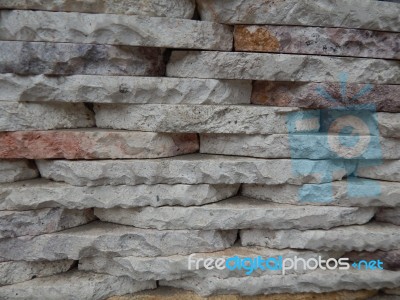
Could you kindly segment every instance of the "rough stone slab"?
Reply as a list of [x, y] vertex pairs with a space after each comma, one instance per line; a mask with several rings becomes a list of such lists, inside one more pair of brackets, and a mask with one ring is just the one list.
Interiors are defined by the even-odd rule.
[[191, 20], [167, 18], [156, 18], [144, 16], [132, 16], [109, 14], [96, 14], [35, 11], [20, 10], [0, 11], [0, 39], [5, 40], [30, 41], [74, 43], [122, 45], [133, 46], [174, 48], [216, 50], [231, 50], [233, 42], [232, 29], [228, 26], [210, 22], [203, 22]]
[[74, 262], [73, 260], [61, 260], [52, 262], [46, 261], [31, 262], [19, 261], [14, 261], [4, 262], [0, 263], [0, 286], [13, 284], [26, 281], [33, 279], [37, 277], [44, 277], [66, 272], [73, 266]]
[[358, 169], [357, 174], [358, 177], [361, 177], [373, 179], [389, 181], [400, 182], [400, 160], [387, 160], [377, 164], [373, 164], [369, 166], [365, 166]]
[[0, 101], [0, 131], [37, 130], [43, 130], [68, 128], [91, 127], [95, 125], [94, 122], [93, 113], [81, 103], [23, 103]]
[[[400, 206], [400, 183], [360, 179], [349, 182], [345, 181], [336, 181], [331, 183], [319, 184], [306, 184], [301, 187], [294, 185], [270, 185], [244, 184], [241, 189], [241, 194], [248, 197], [280, 203], [300, 205], [327, 205], [350, 206], [368, 207], [373, 206], [377, 207], [382, 206], [392, 207], [396, 206]], [[348, 189], [350, 185], [352, 190], [371, 192], [360, 196], [349, 194]], [[330, 192], [330, 198], [324, 197], [326, 190]], [[378, 186], [379, 190], [374, 189]]]
[[388, 136], [398, 138], [400, 138], [400, 116], [399, 114], [391, 113], [379, 113], [378, 115], [379, 125], [379, 129], [382, 135], [384, 136]]
[[6, 132], [0, 133], [0, 144], [3, 146], [0, 150], [0, 158], [17, 158], [40, 159], [62, 158], [71, 159], [144, 158], [168, 157], [197, 152], [199, 148], [198, 138], [196, 134], [174, 134], [143, 132], [115, 131], [88, 129], [79, 130], [35, 131]]
[[293, 108], [260, 107], [250, 105], [161, 105], [154, 104], [140, 105], [118, 104], [95, 104], [94, 107], [97, 127], [102, 128], [125, 129], [144, 131], [177, 132], [224, 133], [243, 133], [247, 134], [256, 133], [262, 134], [269, 133], [287, 133], [289, 129], [287, 122], [288, 116], [292, 113], [307, 121], [302, 129], [305, 131], [318, 131], [319, 127], [318, 112], [310, 119], [310, 113]]
[[200, 205], [219, 201], [236, 195], [239, 188], [239, 184], [231, 185], [210, 185], [206, 184], [192, 185], [176, 184], [170, 185], [166, 184], [150, 185], [131, 185], [84, 187], [72, 186], [64, 183], [60, 183], [39, 179], [40, 180], [22, 181], [17, 183], [5, 184], [0, 184], [0, 210], [20, 210], [35, 209], [47, 207], [63, 207], [71, 209], [81, 209], [93, 207], [104, 208], [121, 207], [125, 208], [147, 206], [168, 206], [178, 205], [183, 206]]
[[[329, 182], [333, 180], [341, 180], [347, 173], [347, 165], [344, 160], [296, 160], [284, 159], [278, 160], [223, 156], [219, 155], [192, 154], [176, 157], [159, 159], [111, 160], [91, 161], [41, 160], [35, 161], [42, 177], [53, 180], [66, 182], [73, 185], [120, 185], [125, 184], [129, 185], [148, 184], [198, 184], [202, 183], [219, 184], [254, 183], [276, 185], [285, 183], [296, 184]], [[291, 171], [294, 165], [302, 166], [302, 174]], [[325, 174], [327, 170], [335, 170], [330, 179], [320, 175]]]
[[0, 183], [5, 183], [24, 180], [32, 179], [38, 177], [38, 171], [34, 165], [30, 162], [26, 160], [0, 160]]
[[385, 251], [377, 250], [379, 251], [369, 252], [357, 252], [355, 251], [344, 254], [343, 257], [348, 257], [351, 261], [355, 261], [358, 262], [361, 260], [368, 260], [366, 261], [375, 260], [380, 260], [383, 262], [383, 266], [385, 270], [396, 270], [396, 271], [400, 270], [400, 250], [395, 250]]
[[7, 1], [0, 3], [0, 9], [38, 10], [47, 11], [82, 12], [89, 13], [106, 13], [115, 14], [138, 15], [157, 17], [184, 18], [191, 19], [194, 13], [195, 5], [195, 0], [150, 0], [129, 1], [111, 0], [91, 0], [87, 1], [73, 0], [59, 0], [55, 1], [39, 0], [32, 1], [20, 0], [7, 0]]
[[[334, 108], [348, 106], [345, 100], [351, 99], [351, 103], [357, 106], [368, 105], [375, 105], [376, 111], [389, 112], [400, 112], [400, 101], [397, 100], [400, 93], [400, 85], [371, 85], [371, 91], [361, 96], [356, 95], [366, 86], [362, 84], [346, 83], [346, 98], [342, 99], [340, 83], [336, 82], [325, 82], [321, 83], [305, 82], [284, 82], [262, 81], [254, 81], [252, 90], [251, 103], [272, 106], [294, 107], [311, 108], [315, 109]], [[321, 87], [324, 88], [328, 94], [337, 101], [333, 102], [327, 100], [316, 91]]]
[[375, 218], [377, 221], [381, 222], [385, 222], [394, 224], [400, 226], [400, 207], [396, 208], [382, 208], [376, 213]]
[[395, 295], [400, 295], [400, 288], [394, 288], [392, 289], [384, 289], [384, 291], [386, 294]]
[[317, 251], [369, 251], [382, 250], [386, 251], [400, 248], [400, 237], [398, 233], [400, 227], [391, 224], [374, 222], [369, 224], [338, 227], [327, 230], [312, 230], [302, 231], [293, 229], [289, 230], [275, 230], [277, 231], [257, 229], [241, 230], [240, 237], [242, 246], [261, 246], [279, 249], [289, 248], [302, 249], [307, 249]]
[[235, 51], [304, 54], [359, 57], [393, 59], [400, 59], [400, 47], [397, 42], [400, 37], [400, 33], [395, 33], [353, 29], [335, 28], [311, 27], [274, 26], [236, 25], [234, 31], [234, 45]]
[[215, 277], [209, 277], [205, 279], [197, 277], [189, 277], [184, 279], [172, 281], [160, 281], [160, 286], [167, 286], [186, 289], [204, 296], [219, 294], [231, 294], [254, 295], [263, 294], [312, 292], [316, 293], [346, 290], [377, 289], [387, 287], [397, 287], [400, 283], [400, 272], [384, 271], [372, 271], [344, 270], [334, 271], [330, 270], [322, 271], [316, 271], [304, 274], [288, 274], [283, 278], [279, 275], [266, 275], [254, 278], [254, 277], [231, 278], [223, 279]]
[[252, 87], [251, 81], [236, 80], [192, 79], [157, 77], [107, 76], [91, 75], [75, 75], [60, 77], [53, 77], [44, 75], [28, 76], [21, 76], [13, 74], [0, 74], [0, 88], [2, 92], [0, 100], [13, 101], [36, 101], [79, 102], [112, 103], [157, 104], [249, 104]]
[[341, 145], [338, 139], [330, 139], [327, 133], [317, 133], [313, 134], [301, 134], [291, 135], [283, 134], [261, 135], [225, 134], [200, 134], [200, 153], [245, 156], [265, 158], [291, 158], [314, 159], [333, 159], [337, 158], [352, 159], [400, 159], [400, 139], [373, 136], [345, 135], [340, 134], [340, 138], [353, 145], [365, 143], [367, 145], [380, 145], [380, 151], [367, 151], [368, 148], [363, 152], [356, 151], [357, 147], [349, 147], [350, 150], [337, 152], [337, 147]]
[[174, 77], [214, 78], [221, 79], [242, 79], [263, 80], [280, 81], [321, 82], [337, 82], [339, 74], [345, 72], [348, 76], [348, 81], [356, 83], [400, 84], [400, 62], [392, 60], [374, 59], [343, 57], [337, 57], [302, 55], [236, 52], [198, 51], [173, 51], [169, 62], [167, 65], [167, 76]]
[[187, 254], [197, 252], [212, 252], [228, 248], [235, 242], [237, 231], [211, 231], [167, 230], [163, 231], [147, 229], [141, 229], [132, 227], [101, 222], [92, 222], [92, 223], [55, 233], [51, 233], [32, 237], [19, 237], [0, 240], [0, 261], [17, 260], [35, 261], [40, 260], [80, 259], [84, 257], [96, 256], [101, 254], [119, 256], [144, 256], [148, 257], [173, 255], [178, 254]]
[[21, 299], [44, 300], [60, 299], [60, 297], [67, 299], [79, 299], [86, 300], [99, 299], [104, 299], [111, 296], [137, 292], [143, 290], [156, 288], [156, 282], [148, 281], [135, 281], [128, 277], [117, 277], [109, 275], [72, 271], [66, 273], [43, 278], [38, 278], [28, 281], [12, 285], [0, 287], [0, 295], [4, 300], [13, 299]]
[[[342, 253], [323, 252], [317, 253], [310, 251], [299, 251], [290, 249], [284, 250], [278, 250], [259, 247], [240, 247], [234, 246], [234, 247], [220, 251], [209, 253], [196, 253], [190, 258], [193, 260], [203, 260], [199, 262], [199, 270], [195, 269], [195, 262], [192, 262], [191, 269], [188, 268], [188, 263], [189, 255], [177, 255], [162, 257], [136, 257], [132, 256], [126, 257], [93, 257], [83, 258], [79, 263], [79, 270], [99, 272], [117, 276], [128, 276], [137, 280], [174, 280], [187, 277], [198, 276], [202, 278], [213, 276], [220, 278], [239, 277], [246, 277], [244, 270], [229, 270], [226, 268], [222, 270], [214, 269], [208, 270], [204, 268], [204, 259], [208, 258], [228, 258], [233, 256], [257, 258], [259, 256], [265, 259], [269, 257], [277, 257], [281, 255], [284, 258], [288, 258], [301, 257], [305, 259], [321, 257], [323, 259], [327, 259], [331, 257], [340, 258]], [[257, 277], [265, 274], [265, 272], [258, 269], [248, 276]], [[297, 270], [287, 270], [287, 274], [292, 273], [301, 273], [308, 272], [300, 268]], [[282, 274], [280, 270], [273, 271], [269, 270], [270, 274]]]
[[[191, 291], [166, 287], [159, 287], [154, 290], [141, 292], [134, 294], [119, 296], [115, 296], [108, 299], [109, 300], [158, 300], [162, 299], [169, 300], [184, 300], [188, 299], [193, 300], [249, 300], [248, 297], [235, 294], [214, 295], [210, 297], [203, 297]], [[318, 300], [370, 300], [369, 298], [377, 294], [377, 291], [369, 290], [361, 290], [357, 291], [342, 291], [327, 293], [302, 293], [292, 294], [284, 293], [269, 295], [260, 295], [252, 296], [251, 300], [311, 300], [309, 299]]]
[[92, 209], [80, 210], [72, 210], [61, 208], [44, 208], [46, 209], [23, 211], [0, 211], [0, 238], [18, 237], [27, 235], [32, 236], [60, 231], [88, 223], [95, 219]]
[[249, 1], [237, 0], [228, 1], [222, 0], [197, 0], [198, 8], [202, 20], [206, 20], [229, 24], [268, 24], [331, 27], [359, 28], [376, 30], [400, 32], [400, 25], [399, 21], [400, 9], [397, 4], [385, 2], [381, 3], [369, 0], [354, 0], [350, 2], [345, 0], [324, 0], [317, 2], [311, 0], [301, 1], [291, 0], [271, 2], [266, 3], [262, 0]]
[[327, 229], [338, 226], [367, 223], [375, 214], [375, 208], [360, 208], [321, 206], [310, 206], [306, 208], [294, 205], [276, 204], [244, 197], [235, 197], [215, 203], [203, 205], [199, 207], [161, 207], [155, 208], [151, 207], [124, 209], [126, 208], [95, 209], [95, 215], [102, 221], [134, 226], [141, 228], [152, 228], [160, 230], [173, 229], [216, 230], [244, 229], [248, 228], [277, 229], [296, 229], [303, 230], [320, 228]]
[[25, 42], [15, 41], [0, 41], [0, 73], [13, 73], [23, 75], [36, 75], [40, 74], [55, 75], [68, 75], [77, 74], [100, 75], [125, 75], [148, 76], [163, 76], [165, 72], [165, 64], [163, 61], [163, 56], [164, 50], [160, 48], [151, 48], [120, 46], [89, 44], [64, 43]]

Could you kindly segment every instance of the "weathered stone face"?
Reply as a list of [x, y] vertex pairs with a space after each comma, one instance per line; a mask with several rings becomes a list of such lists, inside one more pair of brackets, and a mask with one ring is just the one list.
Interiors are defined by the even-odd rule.
[[[400, 278], [400, 273], [382, 270], [373, 272], [369, 271], [347, 270], [349, 271], [316, 270], [305, 274], [291, 274], [285, 275], [284, 282], [281, 275], [266, 275], [252, 278], [246, 277], [219, 278], [215, 277], [202, 278], [196, 277], [188, 277], [180, 280], [166, 281], [160, 281], [159, 285], [187, 289], [203, 296], [209, 296], [215, 294], [223, 294], [228, 291], [232, 294], [251, 295], [285, 293], [295, 293], [314, 292], [319, 293], [326, 292], [339, 291], [344, 289], [349, 290], [368, 289], [372, 286], [376, 289], [390, 286], [391, 287], [399, 286]], [[248, 287], [251, 280], [251, 289]], [[297, 298], [286, 298], [291, 300]]]
[[327, 178], [322, 177], [320, 173], [326, 170], [334, 170], [331, 180], [340, 180], [351, 171], [343, 160], [299, 160], [295, 161], [304, 168], [304, 174], [296, 174], [292, 172], [293, 161], [289, 159], [264, 159], [195, 154], [169, 158], [160, 159], [132, 160], [75, 161], [55, 160], [52, 161], [42, 160], [35, 161], [42, 177], [57, 181], [62, 181], [75, 185], [116, 185], [125, 184], [129, 185], [146, 184], [199, 184], [203, 183], [218, 184], [256, 183], [260, 184], [277, 185], [286, 183], [300, 185], [304, 183], [311, 183], [330, 182]]
[[[265, 185], [243, 184], [241, 188], [241, 194], [245, 196], [272, 202], [299, 205], [323, 205], [373, 207], [386, 206], [391, 207], [400, 206], [400, 183], [393, 182], [366, 180], [351, 181], [352, 189], [360, 191], [371, 189], [371, 186], [375, 185], [379, 187], [379, 192], [374, 194], [362, 196], [353, 196], [349, 195], [348, 190], [349, 183], [345, 181], [335, 181], [331, 183], [321, 184], [306, 184], [301, 187], [294, 185]], [[325, 195], [328, 190], [331, 194], [330, 199], [326, 199]]]
[[[209, 22], [202, 22], [189, 20], [168, 18], [155, 18], [144, 16], [129, 16], [110, 14], [92, 14], [17, 10], [0, 12], [0, 39], [8, 40], [68, 43], [101, 44], [135, 46], [214, 50], [232, 50], [233, 35], [230, 26]], [[24, 30], [29, 27], [29, 31]]]
[[348, 76], [348, 81], [356, 83], [393, 84], [400, 84], [400, 66], [398, 61], [378, 59], [353, 58], [347, 57], [330, 57], [322, 56], [281, 54], [232, 52], [192, 51], [173, 51], [169, 62], [167, 65], [167, 76], [174, 77], [216, 78], [219, 79], [245, 79], [279, 81], [320, 82], [337, 82], [339, 74], [345, 72]]
[[22, 237], [0, 240], [0, 261], [17, 260], [24, 260], [29, 261], [71, 259], [78, 260], [83, 257], [103, 255], [126, 256], [166, 256], [178, 254], [188, 254], [194, 252], [211, 252], [228, 248], [235, 242], [237, 231], [217, 231], [173, 230], [163, 231], [147, 229], [139, 229], [133, 227], [100, 222], [91, 222], [93, 223], [55, 233], [45, 234], [33, 237]]
[[21, 76], [13, 74], [0, 74], [0, 88], [2, 92], [0, 100], [10, 101], [45, 102], [50, 101], [69, 102], [119, 103], [146, 104], [249, 104], [252, 87], [250, 81], [221, 80], [209, 79], [189, 79], [158, 77], [107, 76], [93, 75], [76, 75], [57, 77], [43, 75], [29, 76]]
[[[397, 4], [388, 2], [380, 3], [369, 0], [354, 0], [350, 2], [343, 0], [328, 1], [324, 0], [318, 2], [312, 1], [300, 1], [292, 0], [268, 2], [261, 0], [250, 1], [236, 0], [227, 1], [223, 0], [197, 0], [199, 12], [202, 20], [205, 20], [228, 24], [269, 24], [332, 27], [359, 28], [377, 30], [399, 32], [400, 28], [399, 21], [400, 9]], [[372, 10], [375, 14], [370, 14]]]
[[235, 51], [260, 52], [268, 52], [321, 55], [346, 56], [374, 58], [396, 59], [400, 59], [400, 49], [397, 41], [400, 37], [398, 33], [381, 32], [375, 31], [353, 29], [335, 28], [311, 27], [279, 26], [265, 25], [261, 26], [247, 25], [236, 25], [234, 32], [234, 45]]
[[82, 209], [94, 207], [103, 208], [121, 207], [126, 208], [148, 206], [170, 206], [179, 205], [183, 206], [200, 205], [219, 201], [236, 195], [239, 188], [239, 184], [233, 185], [210, 185], [206, 184], [190, 185], [180, 184], [168, 185], [164, 184], [150, 185], [132, 185], [128, 186], [124, 185], [110, 186], [86, 187], [78, 187], [62, 183], [58, 183], [40, 179], [0, 185], [0, 210], [20, 210], [35, 209], [49, 207], [62, 207], [70, 209]]
[[377, 58], [396, 59], [400, 58], [400, 49], [397, 41], [400, 37], [400, 34], [394, 33], [354, 29], [334, 28], [312, 27], [263, 25], [264, 26], [244, 25], [237, 25], [234, 32], [235, 48], [236, 51], [258, 52], [267, 52], [329, 55], [338, 56], [347, 56]]
[[90, 127], [94, 126], [93, 113], [81, 103], [20, 103], [16, 102], [0, 101], [0, 131], [36, 130], [44, 130], [64, 128], [69, 128]]
[[21, 75], [36, 75], [40, 74], [53, 75], [70, 75], [74, 74], [101, 75], [127, 75], [150, 76], [162, 76], [165, 72], [165, 65], [163, 61], [163, 54], [164, 50], [159, 48], [149, 48], [122, 46], [70, 43], [55, 43], [33, 42], [11, 41], [0, 41], [0, 73], [13, 73]]
[[42, 261], [34, 262], [18, 261], [14, 261], [4, 262], [0, 263], [0, 286], [5, 285], [9, 285], [30, 280], [39, 277], [44, 277], [54, 275], [60, 273], [66, 272], [73, 266], [74, 262], [73, 260], [61, 260], [59, 261]]
[[400, 207], [398, 208], [381, 208], [376, 214], [375, 219], [380, 222], [385, 222], [400, 226]]
[[241, 246], [261, 246], [279, 249], [289, 248], [302, 249], [306, 249], [318, 251], [369, 251], [382, 250], [386, 251], [400, 248], [400, 237], [398, 234], [399, 227], [391, 224], [371, 222], [363, 225], [356, 225], [339, 227], [328, 230], [308, 230], [304, 231], [296, 230], [277, 230], [277, 231], [257, 229], [240, 230]]
[[58, 0], [54, 1], [40, 0], [31, 1], [9, 0], [3, 3], [0, 3], [0, 8], [3, 9], [39, 10], [48, 11], [82, 12], [89, 13], [106, 13], [115, 14], [138, 15], [157, 17], [184, 18], [188, 19], [192, 18], [195, 7], [195, 0], [150, 0], [152, 1], [144, 0], [127, 1], [115, 0]]
[[[340, 84], [333, 82], [316, 83], [308, 82], [284, 82], [262, 81], [254, 81], [252, 90], [251, 103], [272, 106], [297, 107], [318, 109], [343, 107], [349, 105], [342, 98]], [[355, 105], [375, 105], [376, 111], [391, 112], [400, 112], [400, 103], [397, 96], [400, 94], [400, 85], [372, 85], [372, 90], [368, 93], [358, 98], [353, 97], [366, 85], [362, 84], [347, 83], [347, 99], [352, 99], [351, 103]], [[317, 92], [318, 87], [323, 87], [327, 92], [336, 102], [328, 101]]]
[[0, 150], [0, 158], [17, 158], [40, 159], [60, 158], [73, 159], [140, 158], [149, 158], [166, 157], [197, 152], [199, 147], [198, 139], [196, 134], [170, 134], [146, 132], [113, 131], [101, 130], [61, 130], [59, 131], [30, 131], [10, 132], [0, 133], [0, 143], [2, 147]]
[[12, 285], [0, 287], [0, 294], [6, 299], [31, 299], [35, 300], [48, 299], [57, 299], [61, 295], [70, 299], [83, 299], [87, 300], [94, 299], [98, 300], [106, 298], [113, 295], [120, 295], [130, 293], [134, 293], [143, 290], [156, 288], [156, 281], [135, 281], [128, 277], [117, 277], [109, 275], [86, 272], [71, 271], [66, 273], [42, 278], [38, 278], [28, 281]]
[[386, 138], [375, 136], [341, 136], [349, 142], [362, 143], [380, 145], [381, 147], [380, 151], [365, 151], [360, 153], [353, 151], [344, 152], [338, 154], [335, 150], [334, 146], [340, 143], [332, 142], [333, 147], [326, 133], [317, 133], [313, 134], [298, 134], [289, 136], [284, 134], [260, 135], [226, 134], [200, 134], [200, 153], [258, 157], [262, 158], [323, 159], [335, 159], [339, 158], [348, 159], [400, 159], [400, 139], [392, 138]]
[[215, 203], [203, 205], [199, 207], [162, 207], [154, 208], [150, 207], [126, 209], [125, 208], [95, 209], [95, 215], [102, 221], [134, 226], [141, 228], [153, 228], [161, 230], [171, 229], [178, 230], [182, 229], [205, 230], [223, 230], [252, 228], [285, 229], [296, 229], [303, 230], [319, 228], [328, 229], [337, 226], [367, 223], [374, 215], [375, 208], [357, 208], [310, 206], [306, 209], [300, 206], [280, 204], [273, 204], [263, 201], [242, 197], [236, 197]]
[[45, 208], [45, 209], [25, 211], [0, 211], [0, 238], [9, 238], [23, 236], [33, 236], [60, 231], [89, 223], [95, 219], [92, 209], [80, 210], [72, 210], [60, 208]]
[[4, 183], [25, 180], [30, 179], [38, 177], [38, 172], [35, 166], [31, 163], [26, 160], [0, 160], [0, 183]]
[[356, 176], [360, 177], [373, 179], [384, 180], [389, 181], [400, 182], [400, 160], [385, 160], [387, 161], [382, 161], [382, 163], [370, 166], [363, 166], [357, 170]]
[[[190, 255], [180, 255], [152, 257], [136, 257], [132, 256], [124, 257], [90, 257], [81, 259], [79, 263], [79, 270], [99, 272], [116, 276], [128, 276], [137, 280], [174, 280], [194, 276], [202, 278], [213, 277], [224, 278], [252, 276], [250, 277], [257, 277], [265, 275], [265, 271], [258, 269], [246, 276], [246, 270], [240, 269], [230, 270], [226, 268], [221, 270], [215, 269], [206, 269], [204, 265], [204, 259], [209, 258], [215, 259], [222, 258], [226, 259], [233, 256], [244, 257], [249, 257], [256, 260], [259, 255], [264, 258], [273, 257], [277, 257], [281, 255], [285, 258], [293, 258], [297, 256], [305, 259], [321, 257], [321, 259], [326, 259], [330, 257], [335, 257], [339, 258], [344, 253], [322, 252], [318, 253], [310, 251], [286, 249], [284, 250], [278, 250], [259, 247], [239, 247], [235, 246], [224, 250], [208, 253], [194, 253]], [[300, 274], [308, 272], [300, 267], [298, 270], [286, 270], [287, 274], [291, 274], [296, 273]], [[269, 274], [279, 275], [282, 274], [282, 270], [268, 270]], [[192, 262], [189, 270], [188, 261], [190, 258]], [[198, 269], [194, 261], [199, 260]]]
[[[173, 132], [227, 133], [265, 134], [274, 133], [288, 133], [288, 115], [295, 112], [300, 117], [306, 118], [309, 113], [298, 109], [292, 108], [258, 107], [249, 105], [193, 105], [189, 106], [183, 105], [159, 105], [155, 104], [139, 105], [134, 106], [126, 104], [96, 104], [94, 107], [97, 127], [104, 128], [124, 129], [146, 131]], [[314, 118], [304, 126], [303, 130], [308, 131], [318, 131], [319, 127], [318, 111]]]

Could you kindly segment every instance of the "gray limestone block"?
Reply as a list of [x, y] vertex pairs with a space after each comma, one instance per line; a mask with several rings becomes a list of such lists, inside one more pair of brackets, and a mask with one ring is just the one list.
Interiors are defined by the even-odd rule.
[[194, 252], [211, 252], [229, 248], [235, 242], [237, 235], [237, 230], [225, 231], [174, 230], [163, 231], [148, 229], [143, 229], [95, 221], [89, 224], [80, 226], [55, 233], [45, 234], [33, 237], [29, 236], [0, 239], [0, 261], [19, 260], [31, 261], [46, 260], [51, 261], [65, 259], [71, 259], [78, 260], [84, 257], [103, 255], [126, 256], [167, 256], [177, 254], [188, 254]]
[[101, 208], [110, 208], [117, 207], [126, 208], [148, 206], [173, 206], [177, 205], [184, 206], [201, 205], [218, 201], [235, 196], [239, 188], [239, 184], [227, 185], [223, 185], [197, 184], [193, 185], [183, 184], [124, 185], [108, 186], [95, 186], [91, 187], [81, 186], [73, 186], [68, 184], [55, 182], [41, 179], [12, 183], [0, 184], [0, 210], [24, 210], [46, 208], [55, 208], [62, 207], [70, 209], [82, 209], [94, 207]]
[[52, 101], [63, 102], [121, 103], [146, 104], [249, 104], [252, 88], [251, 81], [243, 80], [226, 80], [181, 78], [126, 76], [75, 75], [55, 77], [43, 75], [29, 76], [22, 76], [9, 74], [0, 74], [0, 84], [1, 94], [0, 101], [7, 101], [48, 102]]
[[367, 223], [375, 214], [375, 208], [364, 208], [321, 206], [311, 206], [305, 207], [293, 205], [279, 204], [243, 197], [234, 197], [217, 203], [207, 204], [197, 207], [181, 207], [177, 206], [169, 207], [149, 207], [125, 209], [123, 208], [95, 209], [95, 215], [102, 221], [134, 226], [140, 228], [154, 228], [160, 230], [172, 229], [177, 230], [181, 229], [204, 230], [225, 230], [250, 228], [275, 229], [296, 229], [303, 230], [320, 228], [327, 229], [338, 226]]
[[191, 19], [194, 13], [195, 5], [195, 0], [189, 0], [118, 0], [57, 0], [53, 1], [41, 0], [7, 0], [7, 1], [0, 3], [0, 9], [8, 9], [31, 10], [75, 12], [94, 13], [127, 14], [125, 15], [139, 15], [157, 17], [184, 18]]
[[[73, 75], [77, 74], [92, 75], [108, 75], [163, 76], [165, 72], [165, 64], [163, 60], [164, 49], [158, 48], [119, 46], [92, 44], [66, 43], [28, 42], [18, 41], [0, 41], [0, 73], [13, 73], [21, 75], [38, 75], [42, 74], [51, 75]], [[6, 85], [6, 91], [11, 87]], [[14, 75], [4, 75], [12, 77]], [[5, 98], [8, 92], [5, 92]], [[18, 85], [15, 81], [13, 84]], [[12, 101], [18, 100], [14, 98]]]
[[181, 19], [141, 16], [129, 16], [117, 14], [97, 14], [75, 13], [17, 10], [5, 11], [0, 11], [0, 39], [4, 40], [67, 43], [100, 44], [171, 48], [215, 50], [231, 51], [233, 42], [233, 35], [231, 27], [216, 23]]

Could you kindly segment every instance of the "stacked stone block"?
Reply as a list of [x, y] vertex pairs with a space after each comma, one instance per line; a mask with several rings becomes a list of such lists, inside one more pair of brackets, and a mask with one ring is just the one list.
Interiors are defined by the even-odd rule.
[[[24, 1], [12, 0], [0, 4], [0, 299], [101, 299], [121, 295], [113, 299], [199, 299], [204, 296], [227, 294], [227, 300], [250, 295], [258, 299], [366, 299], [370, 297], [391, 297], [400, 294], [400, 150], [400, 63], [400, 4], [367, 0], [303, 1], [179, 0]], [[189, 258], [228, 258], [236, 255], [242, 257], [328, 258], [381, 259], [385, 270], [290, 270], [284, 275], [277, 271], [209, 270], [202, 264], [198, 270], [188, 268]], [[372, 133], [366, 126], [356, 136], [346, 133], [345, 138], [376, 147], [355, 157], [348, 153], [339, 159], [330, 139], [340, 133], [331, 128], [326, 111], [357, 105], [367, 112], [370, 104], [374, 105], [373, 119], [377, 129]], [[350, 196], [348, 180], [356, 191], [379, 189], [374, 195]], [[332, 192], [330, 202], [322, 199], [327, 188]], [[296, 116], [295, 125], [291, 126], [291, 116]], [[347, 76], [345, 81], [338, 78], [343, 73]], [[359, 93], [368, 85], [368, 93]], [[323, 86], [325, 94], [318, 93]]]

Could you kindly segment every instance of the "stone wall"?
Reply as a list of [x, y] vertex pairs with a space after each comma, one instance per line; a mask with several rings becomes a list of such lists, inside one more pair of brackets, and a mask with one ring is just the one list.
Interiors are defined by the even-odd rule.
[[[5, 0], [0, 5], [0, 299], [206, 299], [322, 299], [398, 299], [400, 283], [400, 4], [367, 0], [270, 1], [216, 0], [85, 0]], [[254, 259], [271, 257], [336, 259], [349, 258], [349, 262], [381, 260], [384, 270], [351, 267], [347, 270], [290, 270], [284, 275], [278, 270], [258, 270], [246, 275], [246, 264], [241, 270], [209, 269], [201, 262], [198, 270], [189, 267], [190, 258], [227, 258], [235, 256]]]

